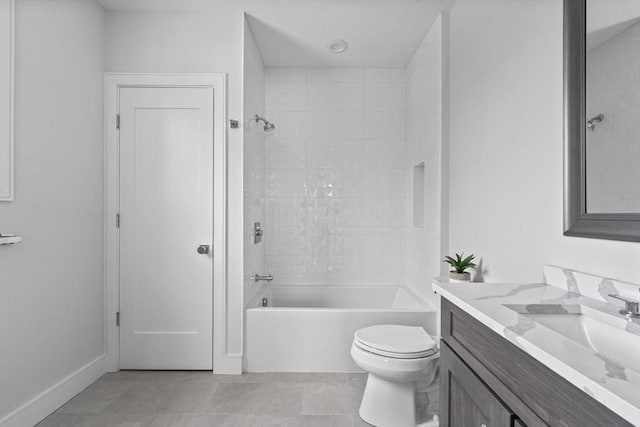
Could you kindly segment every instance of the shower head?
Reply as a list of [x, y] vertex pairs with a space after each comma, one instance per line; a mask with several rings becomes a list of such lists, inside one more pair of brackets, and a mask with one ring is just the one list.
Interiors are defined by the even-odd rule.
[[598, 123], [602, 122], [605, 118], [603, 114], [599, 114], [586, 121], [588, 130], [592, 132], [595, 131], [596, 123]]
[[264, 122], [263, 131], [268, 132], [275, 130], [275, 125], [264, 118], [256, 114], [254, 118], [256, 122], [260, 121]]

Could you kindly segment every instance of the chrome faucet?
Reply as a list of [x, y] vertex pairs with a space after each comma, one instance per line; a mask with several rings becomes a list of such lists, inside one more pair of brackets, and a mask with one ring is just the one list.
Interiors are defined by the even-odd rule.
[[273, 280], [273, 276], [271, 274], [265, 275], [260, 275], [256, 274], [254, 277], [254, 281], [256, 282], [261, 281], [265, 281], [270, 282]]
[[619, 313], [624, 315], [629, 318], [640, 318], [640, 301], [620, 296], [620, 295], [609, 294], [609, 298], [610, 297], [623, 301], [625, 304], [625, 308], [619, 311]]

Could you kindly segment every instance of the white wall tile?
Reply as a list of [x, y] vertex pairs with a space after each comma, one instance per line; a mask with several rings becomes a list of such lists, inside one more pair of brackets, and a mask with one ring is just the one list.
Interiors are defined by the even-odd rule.
[[279, 198], [267, 197], [265, 201], [265, 227], [302, 227], [308, 224], [307, 216], [308, 204], [305, 198]]
[[265, 255], [265, 267], [266, 271], [274, 276], [273, 284], [285, 284], [289, 285], [304, 284], [308, 262], [304, 256], [285, 256]]
[[406, 73], [405, 69], [397, 68], [366, 68], [365, 71], [365, 82], [405, 82], [406, 78]]
[[343, 201], [343, 211], [342, 215], [338, 220], [338, 225], [344, 227], [351, 227], [356, 228], [365, 226], [368, 218], [372, 215], [372, 212], [368, 210], [363, 198], [345, 198]]
[[352, 111], [363, 111], [364, 107], [364, 85], [360, 83], [336, 82], [310, 82], [307, 86], [307, 111], [331, 112]]
[[393, 199], [404, 198], [406, 197], [405, 190], [406, 185], [405, 178], [405, 169], [379, 169], [379, 177], [381, 178], [379, 186], [379, 197], [387, 199]]
[[398, 83], [365, 83], [365, 111], [389, 111], [404, 112], [405, 108], [405, 82], [400, 82]]
[[276, 139], [266, 139], [266, 167], [272, 169], [301, 168], [305, 168], [306, 164], [306, 156], [307, 148], [305, 144], [298, 144]]
[[351, 140], [362, 139], [364, 136], [364, 113], [360, 112], [309, 112], [306, 116], [307, 123], [306, 130], [307, 138], [317, 140]]
[[307, 70], [307, 82], [363, 82], [365, 77], [365, 73], [364, 69], [358, 68], [312, 68]]
[[[404, 267], [403, 239], [405, 219], [406, 181], [404, 169], [404, 113], [405, 103], [404, 70], [390, 69], [309, 69], [304, 71], [267, 70], [266, 115], [276, 126], [276, 132], [266, 134], [266, 198], [265, 205], [267, 234], [264, 240], [274, 239], [266, 244], [267, 265], [276, 277], [275, 283], [298, 284], [398, 284], [403, 283]], [[367, 108], [374, 110], [372, 118], [377, 119], [376, 138], [365, 139], [365, 116]], [[300, 86], [306, 82], [306, 105], [299, 111], [289, 111], [300, 107], [301, 94], [294, 96], [288, 90], [301, 91]], [[384, 271], [376, 275], [364, 272], [378, 261], [383, 262]], [[372, 93], [365, 106], [365, 75]], [[304, 116], [304, 126], [299, 125]]]
[[344, 199], [338, 198], [313, 198], [308, 201], [309, 206], [307, 210], [309, 230], [310, 234], [309, 237], [312, 249], [314, 248], [316, 242], [312, 240], [314, 236], [317, 236], [316, 232], [321, 228], [326, 228], [330, 230], [335, 230], [340, 223], [345, 211], [344, 206]]
[[344, 169], [324, 168], [320, 169], [307, 169], [307, 197], [314, 198], [331, 198], [344, 197], [346, 184], [345, 180]]
[[402, 272], [403, 267], [402, 264], [398, 263], [396, 257], [366, 257], [363, 275], [367, 283], [378, 284], [385, 284], [394, 285], [401, 284]]
[[345, 143], [341, 141], [337, 142], [331, 141], [320, 143], [308, 144], [307, 148], [308, 158], [307, 166], [310, 168], [349, 168], [358, 169], [364, 167], [364, 161], [365, 145], [362, 143]]
[[404, 250], [404, 228], [395, 227], [375, 227], [371, 228], [365, 228], [361, 230], [366, 233], [367, 238], [363, 247], [365, 257], [391, 257], [396, 256]]
[[271, 83], [275, 82], [294, 83], [306, 82], [307, 78], [307, 70], [304, 68], [265, 68], [265, 81]]
[[274, 82], [267, 85], [265, 89], [265, 101], [271, 110], [282, 112], [283, 111], [305, 111], [307, 100], [307, 83]]
[[370, 142], [364, 143], [364, 168], [379, 169], [392, 169], [403, 168], [405, 165], [405, 141], [394, 141], [392, 142]]
[[[413, 192], [413, 166], [425, 162], [425, 170], [424, 197], [415, 199], [424, 200], [424, 219], [422, 228], [413, 227], [413, 220], [407, 220], [405, 239], [405, 282], [420, 295], [428, 299], [433, 298], [429, 288], [430, 278], [441, 274], [441, 244], [439, 232], [441, 228], [440, 213], [443, 208], [441, 201], [441, 181], [440, 176], [442, 159], [440, 147], [442, 143], [440, 131], [442, 120], [442, 47], [443, 43], [442, 18], [438, 18], [419, 47], [407, 67], [406, 80], [406, 123], [405, 180], [408, 191]], [[408, 216], [413, 210], [413, 206], [409, 205], [406, 210]], [[413, 193], [411, 199], [404, 199], [408, 203], [413, 203]]]
[[296, 198], [305, 197], [306, 181], [306, 169], [266, 169], [265, 190], [266, 197], [273, 198]]
[[364, 135], [365, 139], [374, 141], [387, 140], [405, 140], [405, 116], [404, 112], [365, 112], [364, 125], [365, 126]]
[[307, 251], [306, 242], [306, 230], [303, 226], [291, 227], [283, 227], [266, 227], [263, 234], [264, 238], [265, 248], [266, 253], [272, 256], [301, 256], [306, 255]]
[[248, 303], [260, 289], [247, 278], [251, 274], [264, 274], [265, 246], [252, 244], [253, 224], [257, 222], [265, 223], [265, 134], [252, 118], [257, 114], [264, 115], [265, 103], [265, 71], [262, 60], [250, 28], [245, 24], [244, 31], [244, 47], [243, 100], [242, 104], [243, 108], [243, 145], [243, 234], [244, 244], [242, 248], [243, 269], [244, 273], [243, 290], [244, 304]]
[[265, 140], [279, 140], [300, 143], [304, 143], [307, 134], [306, 127], [306, 112], [279, 112], [266, 110], [265, 117], [276, 126], [275, 130], [265, 134]]
[[360, 200], [363, 202], [365, 213], [363, 220], [362, 225], [370, 227], [382, 227], [386, 226], [393, 227], [400, 227], [404, 226], [404, 215], [398, 215], [398, 213], [404, 211], [404, 199], [397, 199], [393, 200], [380, 198], [368, 198]]

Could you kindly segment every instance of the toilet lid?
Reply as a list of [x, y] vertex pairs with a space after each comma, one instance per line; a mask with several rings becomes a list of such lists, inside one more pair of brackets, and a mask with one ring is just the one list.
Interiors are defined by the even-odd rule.
[[422, 327], [407, 326], [401, 325], [377, 325], [357, 330], [354, 334], [356, 345], [368, 351], [385, 356], [399, 358], [416, 358], [425, 357], [434, 354], [437, 350], [437, 345], [425, 331]]

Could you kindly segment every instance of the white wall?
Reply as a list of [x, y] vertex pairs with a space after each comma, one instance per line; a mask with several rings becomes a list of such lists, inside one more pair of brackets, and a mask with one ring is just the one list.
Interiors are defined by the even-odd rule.
[[0, 232], [16, 232], [24, 237], [24, 242], [11, 247], [0, 248], [0, 419], [60, 380], [104, 354], [103, 290], [103, 10], [96, 2], [81, 0], [18, 0], [16, 14], [15, 161], [16, 197], [13, 203], [0, 202]]
[[[194, 11], [176, 11], [106, 12], [105, 28], [106, 50], [105, 65], [106, 71], [117, 72], [184, 73], [228, 72], [228, 118], [241, 120], [242, 114], [241, 108], [243, 15], [239, 4], [232, 2], [218, 2], [210, 8]], [[227, 267], [228, 283], [225, 291], [227, 312], [226, 327], [226, 348], [213, 351], [221, 351], [232, 369], [240, 370], [242, 349], [243, 249], [243, 154], [241, 130], [230, 129], [228, 135], [227, 161], [228, 177], [228, 213], [228, 260]]]
[[542, 265], [549, 263], [625, 280], [640, 282], [640, 244], [567, 237], [563, 237], [562, 208], [562, 0], [513, 1], [507, 0], [458, 0], [450, 13], [450, 251], [463, 251], [481, 256], [484, 280], [539, 281], [542, 277]]
[[257, 123], [252, 118], [256, 115], [264, 116], [265, 100], [265, 69], [251, 29], [245, 15], [243, 33], [243, 85], [242, 89], [243, 105], [243, 135], [244, 197], [243, 201], [244, 231], [243, 247], [244, 259], [244, 298], [243, 305], [246, 306], [261, 288], [261, 284], [255, 282], [252, 278], [255, 274], [265, 275], [265, 241], [254, 244], [254, 222], [260, 222], [263, 228], [265, 224], [265, 188], [264, 184], [265, 170], [265, 135], [262, 122]]
[[[442, 15], [437, 18], [407, 66], [406, 101], [406, 149], [405, 160], [408, 200], [405, 254], [406, 284], [427, 300], [432, 300], [431, 279], [442, 274], [444, 269], [442, 247], [444, 242], [448, 242], [448, 236], [443, 226], [448, 218], [446, 199], [447, 183], [446, 142], [447, 132], [444, 114], [446, 107], [447, 88], [445, 83], [446, 63], [447, 15]], [[424, 178], [422, 192], [414, 179], [414, 167], [424, 164]], [[413, 209], [415, 205], [422, 203], [422, 215]]]
[[595, 131], [586, 131], [587, 191], [587, 212], [612, 212], [627, 213], [640, 212], [640, 23], [637, 23], [594, 49], [587, 53], [587, 103], [586, 114], [587, 120], [602, 113], [605, 118], [601, 123], [595, 123]]
[[404, 175], [405, 99], [405, 72], [401, 69], [327, 68], [266, 68], [266, 115], [276, 126], [276, 130], [266, 136], [266, 267], [274, 276], [274, 284], [403, 284], [405, 184]]

